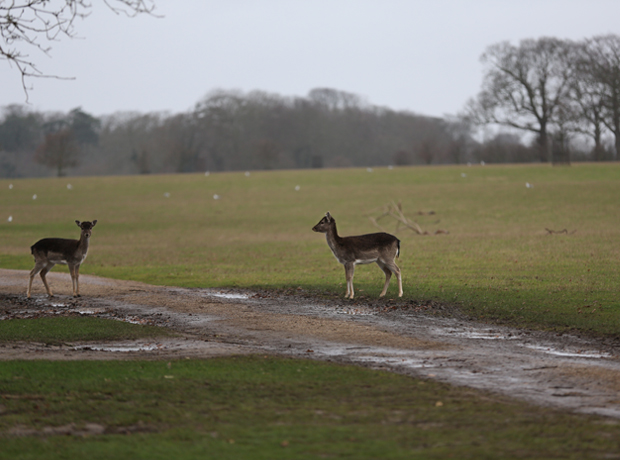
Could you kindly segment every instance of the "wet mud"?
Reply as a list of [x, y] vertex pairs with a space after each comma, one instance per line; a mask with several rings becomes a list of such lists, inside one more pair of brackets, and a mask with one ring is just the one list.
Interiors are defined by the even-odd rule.
[[236, 354], [259, 353], [350, 363], [495, 392], [540, 405], [611, 417], [620, 419], [620, 354], [616, 343], [592, 338], [494, 326], [473, 322], [464, 318], [433, 314], [431, 307], [395, 308], [389, 299], [353, 302], [342, 299], [322, 299], [306, 295], [301, 291], [291, 294], [210, 289], [189, 289], [153, 286], [135, 282], [120, 281], [81, 275], [80, 280], [82, 297], [76, 300], [69, 296], [71, 286], [69, 274], [53, 273], [47, 275], [56, 296], [49, 300], [39, 282], [33, 287], [33, 299], [26, 300], [27, 271], [0, 270], [0, 319], [25, 318], [59, 315], [87, 315], [167, 327], [177, 332], [177, 336], [158, 339], [100, 343], [73, 343], [56, 346], [32, 343], [0, 344], [0, 359], [147, 359], [202, 358]]

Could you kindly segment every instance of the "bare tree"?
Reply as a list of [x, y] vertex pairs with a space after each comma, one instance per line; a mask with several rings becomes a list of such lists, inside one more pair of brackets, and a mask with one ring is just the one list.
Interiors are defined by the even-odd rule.
[[419, 159], [425, 164], [429, 165], [434, 162], [432, 161], [437, 159], [438, 153], [438, 149], [437, 142], [432, 138], [426, 138], [420, 143], [419, 147], [416, 152]]
[[271, 169], [275, 169], [277, 164], [279, 155], [281, 151], [281, 147], [277, 143], [270, 139], [261, 139], [256, 142], [256, 155], [258, 162], [260, 168], [268, 170]]
[[505, 41], [488, 47], [480, 59], [486, 66], [482, 90], [477, 97], [468, 104], [468, 114], [472, 121], [482, 124], [498, 124], [536, 133], [541, 161], [549, 161], [549, 129], [556, 121], [558, 107], [565, 103], [573, 69], [569, 62], [571, 42], [545, 37], [536, 40], [532, 39], [522, 40], [517, 47]]
[[203, 143], [203, 139], [197, 124], [196, 118], [191, 115], [179, 114], [169, 118], [165, 121], [160, 129], [160, 133], [163, 137], [162, 141], [165, 146], [166, 156], [166, 163], [170, 166], [170, 170], [181, 173], [188, 172], [192, 172], [205, 169], [205, 160], [201, 155]]
[[228, 92], [221, 90], [216, 90], [211, 92], [201, 101], [197, 104], [194, 110], [194, 116], [202, 134], [208, 155], [210, 167], [216, 170], [240, 169], [240, 166], [235, 164], [241, 149], [242, 128], [240, 120], [246, 104], [243, 94], [239, 92]]
[[466, 118], [452, 117], [446, 117], [446, 121], [444, 129], [450, 140], [446, 148], [447, 160], [451, 163], [461, 164], [466, 162], [472, 141], [471, 136], [471, 127], [469, 122]]
[[537, 152], [533, 149], [523, 145], [520, 138], [517, 134], [508, 132], [501, 132], [486, 140], [482, 143], [472, 147], [472, 156], [475, 161], [482, 161], [486, 163], [519, 163], [536, 161]]
[[592, 76], [592, 68], [589, 62], [590, 58], [586, 46], [580, 43], [576, 49], [575, 66], [575, 73], [569, 89], [569, 97], [567, 111], [570, 115], [571, 130], [591, 138], [594, 143], [594, 147], [592, 151], [592, 158], [596, 161], [602, 160], [605, 150], [602, 139], [605, 128], [604, 121], [604, 107], [601, 86]]
[[602, 120], [604, 124], [615, 136], [616, 159], [620, 153], [620, 36], [610, 34], [610, 35], [597, 36], [587, 40], [585, 48], [586, 58], [584, 67], [588, 73], [594, 95], [600, 103], [602, 108]]
[[36, 152], [36, 160], [40, 163], [57, 170], [57, 177], [64, 177], [66, 168], [77, 166], [78, 164], [79, 149], [70, 129], [63, 129], [58, 131], [52, 132], [46, 135], [44, 142], [38, 148]]
[[324, 106], [330, 110], [357, 108], [366, 106], [364, 99], [360, 96], [356, 94], [329, 88], [315, 88], [310, 91], [307, 98], [311, 101]]
[[[0, 5], [0, 60], [5, 60], [16, 67], [21, 76], [22, 84], [27, 100], [28, 96], [28, 88], [25, 80], [29, 77], [60, 77], [47, 75], [39, 69], [28, 53], [24, 49], [33, 49], [47, 54], [51, 48], [50, 43], [59, 40], [62, 36], [72, 38], [76, 36], [74, 26], [76, 19], [88, 17], [92, 10], [92, 5], [89, 0], [64, 0], [60, 1], [40, 0], [1, 0]], [[143, 13], [152, 14], [155, 8], [154, 0], [102, 0], [115, 13], [133, 16]]]
[[25, 107], [18, 105], [12, 105], [1, 108], [0, 112], [3, 114], [0, 117], [0, 151], [5, 151], [14, 153], [27, 150], [35, 147], [41, 140], [40, 131], [43, 117], [39, 114], [29, 111]]
[[411, 152], [403, 149], [402, 149], [400, 150], [399, 150], [394, 154], [392, 158], [395, 164], [398, 166], [410, 165], [412, 162], [412, 156]]

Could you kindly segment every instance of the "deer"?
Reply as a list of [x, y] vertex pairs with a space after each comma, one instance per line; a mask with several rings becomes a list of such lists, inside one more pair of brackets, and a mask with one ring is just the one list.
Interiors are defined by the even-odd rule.
[[35, 265], [30, 274], [29, 283], [27, 293], [27, 298], [31, 298], [31, 290], [34, 277], [39, 273], [49, 297], [54, 297], [46, 279], [46, 274], [57, 264], [64, 264], [68, 265], [72, 281], [73, 293], [73, 297], [80, 297], [79, 286], [79, 268], [86, 258], [89, 246], [89, 242], [93, 228], [96, 224], [97, 220], [81, 222], [77, 220], [75, 222], [81, 230], [80, 239], [48, 238], [41, 239], [31, 246], [31, 252], [34, 257]]
[[380, 267], [385, 274], [386, 278], [380, 297], [385, 297], [388, 287], [393, 273], [397, 276], [399, 291], [399, 298], [403, 295], [401, 271], [394, 261], [400, 255], [400, 240], [393, 235], [384, 232], [344, 237], [338, 235], [335, 219], [328, 213], [311, 229], [315, 232], [325, 233], [327, 243], [338, 262], [344, 265], [347, 287], [345, 298], [354, 299], [354, 293], [353, 280], [355, 265], [375, 263]]

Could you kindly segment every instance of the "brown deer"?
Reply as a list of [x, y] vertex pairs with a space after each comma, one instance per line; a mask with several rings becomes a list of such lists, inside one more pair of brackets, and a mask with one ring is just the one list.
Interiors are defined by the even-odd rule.
[[384, 287], [380, 295], [382, 298], [386, 293], [393, 273], [397, 276], [399, 287], [399, 298], [403, 295], [401, 272], [394, 260], [400, 255], [400, 240], [393, 235], [383, 232], [356, 236], [340, 237], [337, 232], [335, 219], [327, 212], [320, 222], [313, 227], [313, 231], [326, 234], [327, 243], [337, 260], [344, 265], [347, 285], [346, 298], [354, 299], [353, 277], [356, 264], [362, 264], [377, 263], [385, 274], [386, 278]]
[[54, 297], [47, 282], [45, 276], [56, 264], [64, 264], [68, 265], [72, 281], [73, 291], [73, 297], [79, 297], [79, 268], [81, 264], [85, 259], [88, 251], [92, 228], [96, 225], [97, 220], [82, 222], [75, 220], [76, 224], [81, 228], [80, 240], [57, 238], [44, 238], [35, 243], [31, 248], [31, 252], [35, 260], [35, 266], [30, 273], [29, 283], [26, 297], [30, 298], [33, 279], [39, 273], [49, 296]]

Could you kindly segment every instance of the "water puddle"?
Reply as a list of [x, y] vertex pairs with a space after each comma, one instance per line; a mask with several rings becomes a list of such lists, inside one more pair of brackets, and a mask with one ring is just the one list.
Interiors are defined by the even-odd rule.
[[340, 309], [336, 309], [336, 313], [341, 315], [358, 316], [375, 316], [374, 312], [370, 310], [351, 308], [342, 308]]
[[512, 340], [518, 338], [518, 337], [512, 334], [505, 334], [500, 332], [494, 331], [485, 331], [487, 332], [476, 330], [465, 330], [454, 329], [450, 330], [442, 330], [441, 333], [453, 336], [465, 338], [469, 339], [486, 340]]
[[[9, 315], [0, 315], [0, 320], [17, 319], [34, 319], [46, 316], [59, 316], [76, 315], [109, 319], [139, 325], [152, 325], [156, 323], [150, 319], [135, 315], [129, 315], [116, 312], [108, 308], [90, 308], [77, 305], [58, 303], [50, 303], [34, 309], [28, 309], [15, 310]], [[37, 298], [37, 302], [41, 303], [44, 301]]]
[[611, 358], [612, 355], [608, 353], [591, 351], [584, 351], [580, 350], [576, 351], [564, 351], [549, 347], [534, 345], [523, 345], [527, 348], [531, 349], [556, 356], [576, 358], [597, 359]]
[[220, 293], [208, 293], [207, 295], [215, 297], [227, 299], [232, 300], [245, 300], [249, 299], [249, 296], [244, 294], [240, 294]]
[[104, 310], [84, 309], [80, 309], [82, 310], [70, 310], [82, 315], [98, 315], [108, 313]]
[[162, 344], [144, 344], [129, 346], [125, 346], [105, 344], [91, 344], [87, 345], [79, 345], [71, 347], [75, 350], [80, 351], [92, 351], [115, 352], [125, 353], [134, 352], [147, 352], [162, 349]]

